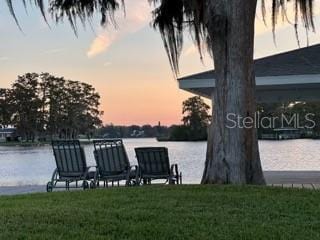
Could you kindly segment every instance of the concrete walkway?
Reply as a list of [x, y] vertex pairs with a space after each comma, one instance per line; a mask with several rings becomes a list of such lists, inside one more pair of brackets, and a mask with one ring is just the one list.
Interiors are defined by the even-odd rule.
[[28, 185], [30, 186], [11, 186], [5, 187], [7, 186], [0, 187], [0, 195], [11, 195], [26, 194], [33, 193], [46, 192], [46, 186], [42, 186], [38, 185], [32, 186]]
[[[294, 188], [305, 188], [317, 190], [320, 190], [320, 171], [265, 171], [264, 173], [266, 181], [269, 186], [276, 186]], [[46, 185], [36, 185], [34, 186], [20, 186], [4, 187], [0, 187], [0, 195], [13, 195], [35, 193], [46, 192]]]

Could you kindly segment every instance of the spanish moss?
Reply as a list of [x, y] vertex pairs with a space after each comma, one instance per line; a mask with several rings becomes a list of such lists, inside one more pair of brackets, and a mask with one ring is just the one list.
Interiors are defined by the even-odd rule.
[[[215, 17], [214, 6], [211, 10], [210, 14], [207, 13], [209, 4], [211, 6], [218, 5], [222, 0], [145, 0], [156, 7], [152, 12], [153, 18], [152, 26], [160, 31], [169, 60], [173, 70], [177, 75], [179, 72], [179, 59], [182, 51], [184, 40], [184, 32], [188, 30], [202, 58], [202, 49], [203, 43], [211, 43], [210, 37], [215, 37], [211, 34], [208, 34], [208, 28], [215, 24]], [[76, 35], [77, 33], [77, 19], [84, 25], [91, 21], [94, 14], [100, 14], [100, 22], [102, 26], [110, 25], [116, 25], [114, 13], [119, 9], [121, 5], [124, 6], [124, 0], [47, 0], [49, 13], [56, 23], [62, 22], [66, 18], [71, 25]], [[300, 22], [307, 31], [314, 30], [313, 12], [314, 0], [272, 0], [272, 11], [271, 15], [272, 27], [274, 33], [279, 17], [284, 21], [289, 21], [286, 15], [288, 5], [293, 6], [295, 16], [293, 25], [298, 36], [297, 28]], [[45, 0], [23, 0], [25, 7], [28, 3], [33, 4], [39, 8], [45, 20], [46, 18]], [[19, 22], [15, 14], [12, 0], [6, 0], [9, 10], [18, 26], [21, 29]], [[261, 10], [264, 20], [266, 19], [266, 7], [265, 0], [260, 0], [261, 4]]]

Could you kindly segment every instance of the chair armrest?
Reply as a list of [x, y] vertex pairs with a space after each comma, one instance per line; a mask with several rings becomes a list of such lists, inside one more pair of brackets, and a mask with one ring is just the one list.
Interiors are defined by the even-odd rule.
[[130, 172], [131, 171], [135, 171], [135, 174], [137, 180], [139, 177], [139, 166], [137, 165], [131, 165], [129, 171]]
[[178, 168], [178, 164], [172, 164], [170, 170], [170, 172], [171, 176], [175, 177], [177, 182], [177, 184], [182, 184], [182, 174], [183, 173], [179, 172]]
[[136, 165], [130, 165], [127, 171], [127, 181], [126, 185], [128, 185], [129, 184], [131, 172], [134, 172], [135, 174], [135, 179], [136, 183], [139, 183], [139, 167]]
[[139, 167], [137, 166], [139, 165], [130, 165], [130, 168], [128, 169], [132, 170], [134, 167], [136, 171]]
[[[97, 173], [97, 166], [87, 166], [85, 176], [85, 178], [89, 179], [94, 178], [92, 179], [96, 179]], [[88, 171], [92, 168], [96, 169], [93, 171]], [[89, 174], [91, 173], [94, 175]]]
[[93, 168], [97, 169], [97, 166], [87, 166], [87, 170], [91, 169], [89, 168]]
[[95, 170], [94, 172], [98, 171], [97, 170], [97, 166], [87, 166], [86, 171], [88, 173], [90, 172], [88, 171], [92, 168], [96, 169]]
[[170, 173], [176, 176], [180, 175], [179, 174], [178, 168], [178, 164], [172, 164], [170, 169]]
[[127, 167], [126, 170], [126, 171], [130, 173], [130, 172], [134, 170], [134, 171], [138, 171], [139, 168], [138, 165], [131, 165]]

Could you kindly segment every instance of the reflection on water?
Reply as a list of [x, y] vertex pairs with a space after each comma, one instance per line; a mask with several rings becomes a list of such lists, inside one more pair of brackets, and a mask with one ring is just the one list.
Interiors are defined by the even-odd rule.
[[[50, 146], [36, 147], [0, 147], [0, 186], [25, 185], [30, 185], [37, 184], [44, 185], [51, 177], [55, 164], [51, 148]], [[276, 141], [259, 141], [263, 170], [320, 170], [320, 140], [308, 140], [302, 139], [300, 140]], [[184, 183], [200, 183], [205, 158], [206, 142], [158, 142], [154, 139], [126, 139], [124, 140], [129, 157], [132, 164], [137, 164], [134, 152], [134, 147], [149, 146], [164, 146], [169, 149], [170, 159], [171, 163], [178, 163], [183, 175], [183, 179]], [[93, 145], [84, 145], [86, 154], [88, 165], [95, 165], [93, 155]]]

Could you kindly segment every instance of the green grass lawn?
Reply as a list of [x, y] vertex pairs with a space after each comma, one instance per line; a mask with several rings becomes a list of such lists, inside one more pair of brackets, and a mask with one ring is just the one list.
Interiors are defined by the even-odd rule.
[[7, 197], [0, 197], [0, 239], [137, 239], [141, 240], [148, 239], [152, 240], [159, 239], [211, 239], [320, 239], [320, 192], [308, 190], [274, 188], [268, 187], [201, 186], [189, 186], [162, 186], [103, 189], [85, 191], [63, 192]]

